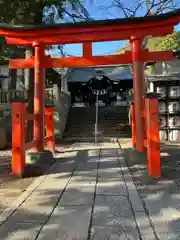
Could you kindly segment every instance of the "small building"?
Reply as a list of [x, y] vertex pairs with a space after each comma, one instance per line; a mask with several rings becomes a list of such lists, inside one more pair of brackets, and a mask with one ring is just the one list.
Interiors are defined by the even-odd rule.
[[111, 94], [115, 102], [118, 98], [124, 99], [125, 100], [127, 93], [128, 90], [132, 88], [132, 74], [131, 69], [129, 65], [114, 65], [112, 66], [107, 66], [89, 67], [75, 68], [69, 69], [69, 70], [66, 76], [68, 87], [68, 89], [71, 94], [71, 98], [72, 102], [81, 101], [79, 102], [84, 102], [87, 97], [89, 89], [86, 87], [89, 81], [94, 77], [100, 74], [104, 76], [109, 79], [110, 82], [112, 87], [111, 90]]

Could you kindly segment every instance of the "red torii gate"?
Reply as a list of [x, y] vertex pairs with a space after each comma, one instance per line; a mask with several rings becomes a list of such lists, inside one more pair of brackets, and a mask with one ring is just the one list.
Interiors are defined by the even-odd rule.
[[[8, 44], [12, 45], [27, 46], [33, 46], [35, 50], [35, 55], [27, 59], [11, 60], [9, 62], [9, 66], [11, 69], [28, 68], [35, 68], [35, 73], [34, 77], [35, 84], [34, 93], [35, 91], [34, 102], [34, 113], [36, 116], [34, 123], [34, 139], [36, 143], [36, 147], [37, 151], [44, 151], [44, 68], [51, 68], [66, 67], [89, 66], [107, 65], [118, 64], [127, 64], [132, 63], [133, 67], [133, 82], [134, 94], [136, 135], [136, 149], [141, 152], [144, 151], [144, 103], [143, 99], [144, 91], [144, 62], [171, 60], [173, 56], [172, 52], [150, 52], [142, 48], [142, 42], [145, 36], [151, 36], [153, 37], [166, 35], [172, 33], [174, 26], [180, 22], [180, 10], [176, 11], [160, 15], [126, 19], [107, 20], [86, 22], [51, 25], [27, 26], [13, 26], [4, 24], [0, 24], [0, 35], [5, 37]], [[121, 40], [125, 40], [130, 39], [132, 46], [132, 52], [128, 51], [123, 54], [106, 56], [92, 56], [92, 42], [97, 42]], [[44, 55], [44, 50], [46, 46], [56, 44], [70, 44], [74, 43], [83, 43], [83, 57], [51, 58]]]

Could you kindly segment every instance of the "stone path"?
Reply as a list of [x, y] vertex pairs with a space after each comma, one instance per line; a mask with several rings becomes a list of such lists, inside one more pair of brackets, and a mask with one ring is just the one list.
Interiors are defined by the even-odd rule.
[[75, 143], [65, 152], [57, 153], [57, 163], [49, 169], [49, 174], [37, 178], [27, 189], [22, 195], [0, 214], [0, 239], [7, 240], [37, 239], [40, 240], [107, 240], [152, 240], [156, 239], [154, 233], [128, 169], [124, 160], [123, 152], [117, 143], [100, 143], [96, 144], [90, 143]]
[[154, 230], [156, 234], [156, 239], [161, 240], [180, 240], [180, 159], [180, 147], [178, 144], [168, 143], [161, 143], [161, 170], [162, 174], [161, 178], [157, 179], [153, 179], [148, 176], [147, 169], [147, 157], [145, 153], [137, 153], [131, 149], [131, 140], [130, 140], [123, 144], [121, 140], [121, 145], [124, 149], [124, 155], [127, 164], [131, 173], [139, 194], [148, 214], [150, 220], [153, 225]]

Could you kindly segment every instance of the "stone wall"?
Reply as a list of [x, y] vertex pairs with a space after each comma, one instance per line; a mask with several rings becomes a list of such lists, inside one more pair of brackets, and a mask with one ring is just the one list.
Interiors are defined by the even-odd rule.
[[66, 93], [61, 91], [56, 85], [55, 88], [55, 112], [54, 116], [55, 130], [55, 136], [62, 139], [64, 131], [66, 126], [69, 109], [71, 104], [70, 99], [70, 95]]

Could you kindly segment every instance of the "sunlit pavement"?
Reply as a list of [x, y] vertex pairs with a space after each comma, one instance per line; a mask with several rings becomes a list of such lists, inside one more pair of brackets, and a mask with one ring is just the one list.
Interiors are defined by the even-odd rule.
[[0, 239], [9, 240], [33, 239], [62, 240], [68, 239], [79, 240], [91, 239], [96, 240], [126, 240], [144, 239], [142, 240], [156, 239], [153, 228], [145, 211], [133, 181], [125, 162], [123, 150], [119, 147], [118, 143], [75, 143], [66, 151], [59, 151], [57, 154], [57, 163], [49, 169], [49, 174], [41, 176], [34, 181], [21, 196], [0, 214]]

